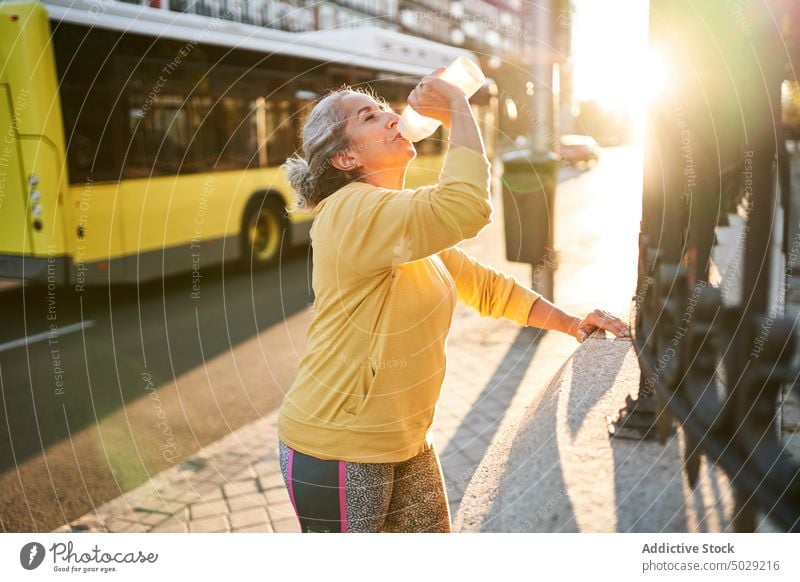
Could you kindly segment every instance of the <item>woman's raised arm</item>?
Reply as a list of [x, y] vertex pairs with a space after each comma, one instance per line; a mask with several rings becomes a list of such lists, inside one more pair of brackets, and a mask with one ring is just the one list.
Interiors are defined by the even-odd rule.
[[444, 71], [442, 67], [429, 76], [425, 76], [408, 97], [408, 102], [415, 110], [421, 114], [439, 121], [450, 131], [450, 147], [458, 146], [477, 151], [485, 155], [485, 149], [478, 125], [468, 100], [462, 91], [453, 85], [441, 79], [436, 75]]

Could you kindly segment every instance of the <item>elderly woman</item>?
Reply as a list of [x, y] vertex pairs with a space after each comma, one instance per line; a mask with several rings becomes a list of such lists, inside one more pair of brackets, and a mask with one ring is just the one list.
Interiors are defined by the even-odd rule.
[[398, 130], [398, 116], [367, 94], [351, 90], [334, 91], [316, 104], [303, 130], [303, 157], [290, 158], [285, 169], [302, 206], [313, 210], [315, 218], [312, 229], [314, 316], [308, 332], [307, 352], [300, 363], [298, 375], [281, 405], [278, 429], [281, 471], [303, 532], [450, 531], [450, 517], [440, 464], [432, 442], [432, 423], [445, 372], [446, 341], [457, 299], [478, 310], [482, 316], [505, 317], [519, 324], [565, 332], [582, 341], [598, 327], [622, 336], [629, 334], [625, 323], [598, 309], [583, 319], [566, 313], [517, 281], [474, 260], [455, 245], [476, 235], [491, 222], [490, 167], [476, 121], [462, 91], [437, 77], [438, 71], [419, 82], [407, 101], [418, 112], [441, 121], [449, 129], [450, 143], [438, 184], [405, 190], [405, 171], [417, 152]]

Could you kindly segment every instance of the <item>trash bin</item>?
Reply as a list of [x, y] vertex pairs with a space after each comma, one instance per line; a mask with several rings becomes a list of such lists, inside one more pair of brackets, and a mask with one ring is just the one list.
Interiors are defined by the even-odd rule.
[[503, 167], [503, 201], [507, 260], [532, 264], [533, 274], [532, 288], [549, 300], [553, 300], [553, 273], [554, 269], [553, 240], [554, 201], [559, 165], [559, 156], [553, 152], [538, 153], [528, 149], [517, 149], [501, 156]]

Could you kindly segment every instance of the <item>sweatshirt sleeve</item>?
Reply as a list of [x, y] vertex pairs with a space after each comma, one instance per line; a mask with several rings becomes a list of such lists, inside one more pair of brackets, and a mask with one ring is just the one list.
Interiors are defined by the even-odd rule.
[[367, 274], [373, 274], [400, 264], [429, 257], [462, 241], [474, 237], [491, 222], [492, 208], [490, 202], [490, 166], [486, 156], [477, 151], [460, 147], [450, 147], [437, 184], [414, 189], [394, 190], [376, 187], [361, 183], [336, 203], [334, 221], [340, 225], [337, 229], [340, 238], [337, 242], [341, 259], [347, 260], [354, 270]]
[[525, 326], [533, 304], [541, 295], [518, 283], [514, 277], [504, 274], [484, 265], [457, 247], [453, 247], [439, 253], [438, 255], [450, 273], [456, 284], [458, 299], [477, 310], [481, 316], [497, 318], [504, 317]]

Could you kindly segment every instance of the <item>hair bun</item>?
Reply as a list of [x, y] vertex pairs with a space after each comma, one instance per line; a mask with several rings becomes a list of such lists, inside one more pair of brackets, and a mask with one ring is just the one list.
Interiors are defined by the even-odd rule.
[[295, 154], [286, 160], [286, 161], [281, 167], [286, 173], [287, 179], [290, 185], [297, 195], [298, 199], [296, 209], [304, 209], [313, 192], [313, 186], [314, 176], [307, 161], [299, 155]]

